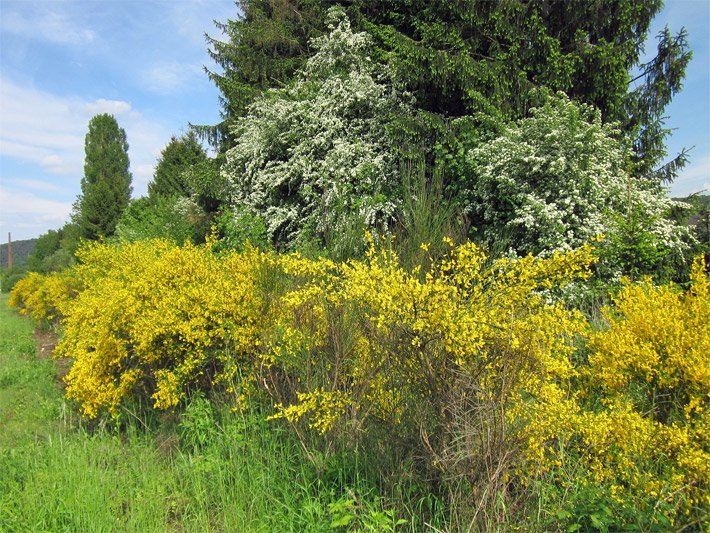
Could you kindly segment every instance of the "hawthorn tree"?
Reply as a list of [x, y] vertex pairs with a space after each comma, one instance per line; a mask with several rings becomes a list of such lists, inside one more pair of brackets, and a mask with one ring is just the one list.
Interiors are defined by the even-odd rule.
[[[653, 179], [631, 179], [626, 170], [631, 153], [619, 138], [619, 131], [602, 121], [601, 112], [592, 106], [575, 102], [562, 94], [544, 96], [542, 105], [531, 109], [529, 116], [506, 126], [498, 137], [469, 152], [476, 177], [472, 192], [470, 213], [478, 230], [478, 238], [486, 244], [514, 254], [546, 254], [553, 251], [573, 249], [604, 233], [614, 245], [615, 254], [644, 255], [649, 258], [642, 266], [654, 265], [670, 253], [682, 254], [686, 247], [684, 241], [687, 231], [665, 217], [676, 203], [668, 198]], [[632, 265], [627, 261], [619, 267]]]
[[364, 32], [354, 33], [342, 11], [334, 10], [331, 31], [311, 44], [317, 52], [297, 71], [296, 80], [288, 87], [270, 90], [251, 105], [247, 114], [232, 129], [236, 145], [227, 152], [222, 174], [232, 186], [231, 194], [235, 209], [246, 208], [265, 217], [268, 234], [276, 244], [289, 244], [307, 237], [307, 233], [320, 239], [326, 231], [345, 231], [355, 216], [370, 227], [386, 227], [394, 214], [399, 181], [394, 139], [387, 129], [392, 118], [408, 113], [408, 102], [386, 81], [386, 75], [369, 59], [370, 37]]

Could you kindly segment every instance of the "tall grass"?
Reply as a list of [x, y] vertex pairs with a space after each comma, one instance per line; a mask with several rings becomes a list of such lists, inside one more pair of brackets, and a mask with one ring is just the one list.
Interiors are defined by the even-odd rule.
[[[328, 531], [354, 527], [372, 531], [422, 531], [425, 527], [413, 498], [402, 498], [416, 490], [405, 482], [387, 495], [380, 495], [372, 461], [335, 454], [314, 462], [306, 457], [300, 445], [285, 428], [267, 421], [259, 412], [235, 413], [198, 395], [193, 397], [180, 414], [167, 414], [160, 419], [144, 417], [139, 410], [118, 426], [88, 425], [63, 398], [52, 361], [37, 357], [30, 321], [11, 313], [2, 297], [0, 309], [0, 531]], [[395, 509], [394, 498], [401, 502]]]
[[402, 163], [400, 171], [402, 192], [402, 203], [395, 240], [395, 248], [403, 266], [409, 269], [417, 266], [430, 267], [430, 259], [440, 257], [447, 248], [442, 239], [447, 237], [458, 243], [465, 241], [467, 229], [465, 222], [456, 205], [445, 197], [443, 172], [440, 166], [429, 167], [422, 158], [413, 157]]

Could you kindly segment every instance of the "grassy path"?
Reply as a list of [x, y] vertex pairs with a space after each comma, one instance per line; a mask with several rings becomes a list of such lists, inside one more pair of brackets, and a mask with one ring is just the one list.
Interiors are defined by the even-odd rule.
[[7, 296], [3, 294], [0, 298], [0, 423], [2, 427], [0, 434], [0, 450], [4, 451], [26, 445], [52, 432], [56, 425], [62, 405], [61, 395], [55, 383], [55, 366], [51, 360], [36, 358], [36, 348], [31, 322], [20, 317], [7, 307]]

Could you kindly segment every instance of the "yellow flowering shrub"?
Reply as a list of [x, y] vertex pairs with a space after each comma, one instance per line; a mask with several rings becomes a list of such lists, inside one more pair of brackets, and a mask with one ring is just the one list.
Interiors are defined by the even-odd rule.
[[[55, 355], [69, 357], [74, 361], [66, 379], [68, 396], [79, 401], [85, 414], [95, 418], [103, 408], [115, 415], [123, 399], [136, 394], [150, 395], [156, 408], [163, 409], [175, 406], [190, 387], [209, 386], [213, 383], [231, 380], [236, 376], [240, 360], [248, 357], [258, 343], [260, 298], [255, 288], [255, 276], [259, 263], [258, 252], [252, 249], [218, 258], [206, 247], [190, 246], [178, 247], [165, 241], [151, 240], [116, 246], [92, 243], [79, 252], [80, 263], [66, 275], [80, 280], [83, 288], [74, 298], [60, 304], [64, 329]], [[45, 314], [44, 293], [55, 284], [54, 276], [30, 279], [40, 290], [23, 297], [24, 306], [32, 307], [32, 314]]]
[[458, 247], [449, 242], [449, 253], [426, 270], [407, 271], [393, 252], [371, 246], [363, 260], [343, 263], [253, 249], [214, 255], [212, 245], [179, 247], [159, 239], [122, 245], [88, 244], [79, 253], [79, 264], [64, 273], [47, 276], [30, 275], [13, 289], [11, 304], [38, 319], [60, 319], [64, 330], [56, 354], [74, 360], [66, 379], [68, 395], [78, 401], [87, 417], [116, 412], [127, 398], [148, 397], [157, 410], [176, 407], [190, 390], [222, 387], [245, 400], [265, 392], [274, 401], [273, 419], [283, 419], [298, 429], [310, 429], [327, 440], [337, 438], [349, 445], [380, 438], [379, 446], [415, 446], [414, 454], [447, 479], [466, 479], [493, 507], [496, 496], [514, 486], [524, 494], [541, 475], [568, 468], [572, 461], [586, 466], [578, 481], [623, 510], [641, 509], [650, 528], [662, 525], [661, 515], [675, 525], [700, 523], [709, 506], [710, 455], [708, 405], [710, 386], [710, 297], [702, 260], [694, 264], [690, 289], [627, 282], [602, 313], [609, 327], [593, 332], [582, 314], [566, 306], [557, 296], [564, 285], [588, 276], [594, 255], [590, 246], [544, 258], [492, 259], [472, 242]]
[[[471, 243], [451, 249], [449, 254], [428, 272], [407, 272], [393, 253], [371, 247], [365, 260], [336, 265], [327, 262], [284, 294], [274, 312], [275, 333], [262, 353], [267, 379], [278, 403], [276, 416], [295, 422], [302, 417], [321, 432], [339, 429], [352, 439], [372, 425], [384, 425], [388, 438], [400, 433], [406, 440], [424, 430], [431, 434], [441, 433], [452, 420], [447, 403], [457, 394], [462, 375], [468, 385], [475, 384], [475, 401], [495, 402], [505, 407], [522, 395], [536, 394], [547, 379], [568, 378], [576, 373], [570, 361], [575, 335], [586, 327], [582, 316], [546, 299], [544, 291], [588, 274], [588, 267], [593, 259], [590, 247], [544, 259], [499, 260], [491, 264], [483, 250]], [[294, 271], [298, 256], [279, 256], [277, 268]]]
[[37, 321], [54, 321], [62, 318], [62, 309], [78, 291], [79, 285], [77, 278], [70, 272], [53, 273], [47, 276], [32, 272], [24, 278], [17, 282], [10, 294], [9, 305], [18, 309], [21, 314], [27, 314]]
[[703, 523], [707, 528], [710, 505], [710, 429], [707, 412], [710, 389], [710, 300], [704, 262], [699, 257], [693, 265], [690, 290], [684, 291], [673, 285], [653, 286], [650, 280], [640, 283], [627, 282], [603, 312], [609, 327], [590, 333], [587, 344], [588, 360], [576, 366], [576, 379], [547, 383], [543, 394], [520, 403], [508, 413], [513, 419], [522, 420], [526, 441], [524, 470], [531, 474], [561, 466], [570, 458], [587, 466], [582, 482], [598, 484], [621, 511], [641, 513], [650, 518], [649, 526]]
[[699, 256], [693, 264], [690, 290], [682, 291], [673, 285], [653, 286], [649, 280], [642, 283], [627, 283], [604, 313], [611, 327], [591, 335], [589, 342], [590, 356], [586, 376], [590, 397], [602, 397], [605, 408], [587, 416], [581, 425], [585, 443], [598, 457], [597, 477], [614, 480], [632, 493], [656, 495], [667, 503], [674, 517], [705, 510], [706, 527], [710, 505], [710, 436], [707, 413], [710, 397], [710, 299], [704, 260]]
[[285, 407], [279, 404], [276, 404], [277, 413], [268, 418], [273, 419], [284, 418], [292, 422], [296, 421], [305, 415], [310, 415], [312, 421], [308, 426], [322, 434], [332, 429], [335, 422], [342, 415], [348, 404], [347, 398], [339, 391], [325, 391], [321, 389], [317, 389], [312, 392], [306, 393], [296, 393], [299, 403]]

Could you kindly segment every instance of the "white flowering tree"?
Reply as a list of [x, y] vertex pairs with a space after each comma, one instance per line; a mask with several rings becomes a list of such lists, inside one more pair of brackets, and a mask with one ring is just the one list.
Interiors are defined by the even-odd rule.
[[475, 200], [470, 210], [479, 227], [480, 236], [488, 245], [499, 246], [504, 242], [505, 252], [543, 254], [556, 250], [572, 249], [600, 234], [608, 234], [620, 231], [619, 221], [633, 206], [640, 206], [647, 215], [645, 231], [655, 239], [658, 245], [670, 248], [682, 248], [682, 230], [667, 220], [666, 215], [671, 203], [665, 190], [645, 180], [628, 177], [626, 170], [630, 154], [619, 140], [619, 132], [611, 125], [603, 124], [599, 111], [589, 106], [571, 101], [561, 92], [554, 96], [546, 96], [542, 105], [530, 110], [530, 116], [508, 126], [498, 138], [471, 151], [469, 155], [476, 169], [476, 178], [472, 196]]
[[222, 172], [232, 186], [232, 203], [239, 209], [247, 208], [264, 216], [269, 237], [280, 243], [292, 243], [307, 234], [322, 235], [324, 231], [336, 232], [354, 216], [371, 226], [386, 227], [396, 210], [397, 165], [392, 142], [386, 126], [393, 116], [410, 112], [401, 95], [379, 75], [375, 66], [368, 56], [369, 38], [365, 33], [353, 33], [346, 17], [333, 11], [330, 33], [311, 43], [316, 50], [290, 86], [271, 91], [251, 105], [248, 114], [235, 127], [236, 146], [229, 150]]

